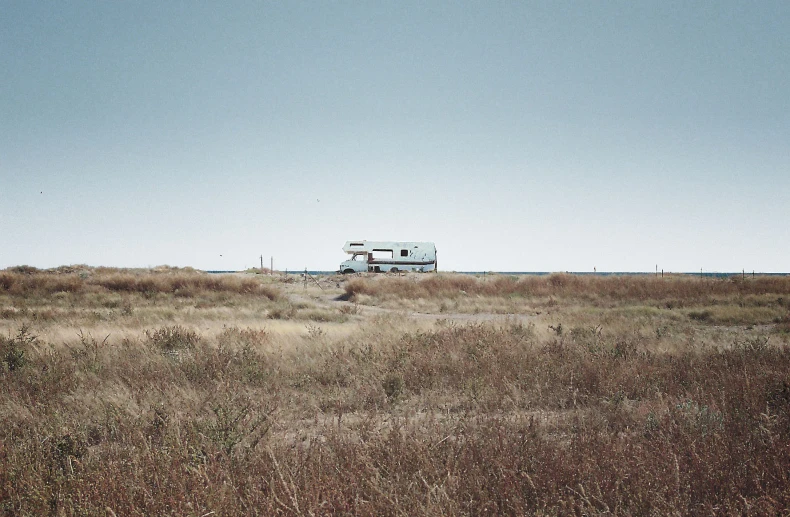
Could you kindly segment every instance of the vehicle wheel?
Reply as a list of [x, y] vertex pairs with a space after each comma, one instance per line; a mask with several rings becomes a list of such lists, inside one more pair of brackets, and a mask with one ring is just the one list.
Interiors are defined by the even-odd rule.
[[394, 267], [390, 269], [390, 272], [393, 273], [398, 273], [399, 271], [397, 267]]
[[346, 274], [353, 274], [355, 271], [352, 269], [347, 269], [343, 271], [344, 276]]

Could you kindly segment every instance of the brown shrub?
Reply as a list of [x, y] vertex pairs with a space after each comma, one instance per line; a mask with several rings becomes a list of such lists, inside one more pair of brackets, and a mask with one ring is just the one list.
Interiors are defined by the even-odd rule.
[[776, 277], [762, 276], [751, 279], [704, 278], [676, 275], [663, 278], [645, 275], [584, 276], [560, 273], [543, 276], [509, 276], [495, 275], [483, 278], [466, 275], [431, 275], [426, 278], [411, 277], [363, 278], [353, 279], [345, 285], [346, 298], [351, 299], [360, 294], [382, 298], [453, 298], [462, 294], [488, 296], [562, 297], [586, 300], [604, 299], [612, 301], [670, 301], [674, 303], [710, 301], [716, 297], [739, 297], [770, 294], [783, 295], [790, 294], [790, 277]]
[[12, 290], [14, 286], [18, 283], [18, 276], [11, 273], [6, 272], [2, 272], [0, 275], [0, 291], [4, 291], [8, 292]]

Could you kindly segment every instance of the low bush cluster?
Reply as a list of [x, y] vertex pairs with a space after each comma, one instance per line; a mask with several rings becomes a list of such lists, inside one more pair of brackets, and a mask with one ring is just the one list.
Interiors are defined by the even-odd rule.
[[101, 268], [81, 268], [78, 272], [70, 269], [40, 270], [24, 268], [13, 268], [0, 272], [0, 293], [19, 297], [49, 295], [57, 293], [79, 293], [100, 291], [124, 293], [133, 293], [150, 296], [158, 294], [168, 294], [186, 298], [195, 297], [208, 292], [261, 296], [275, 301], [281, 297], [279, 290], [254, 278], [229, 275], [212, 275], [191, 270], [181, 270], [145, 271], [139, 272]]
[[482, 278], [470, 275], [452, 274], [428, 275], [423, 278], [415, 277], [358, 278], [349, 281], [345, 287], [345, 299], [355, 300], [360, 295], [384, 298], [398, 298], [407, 299], [430, 298], [443, 299], [474, 295], [497, 297], [508, 296], [573, 298], [590, 301], [598, 299], [613, 301], [660, 301], [677, 306], [692, 303], [715, 301], [717, 297], [737, 297], [760, 296], [768, 294], [779, 296], [777, 304], [783, 305], [784, 297], [790, 294], [790, 277], [778, 276], [761, 276], [745, 279], [739, 277], [725, 278], [702, 278], [685, 275], [673, 275], [662, 278], [649, 275], [584, 276], [558, 273], [544, 276], [525, 275], [521, 276], [493, 275]]

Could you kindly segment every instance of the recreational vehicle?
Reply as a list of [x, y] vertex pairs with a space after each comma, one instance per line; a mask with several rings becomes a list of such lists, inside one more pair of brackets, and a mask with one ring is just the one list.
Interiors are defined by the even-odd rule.
[[351, 259], [341, 263], [339, 271], [343, 274], [361, 272], [388, 272], [411, 271], [425, 272], [436, 271], [437, 264], [435, 243], [429, 242], [397, 242], [363, 241], [347, 241], [342, 250], [351, 255]]

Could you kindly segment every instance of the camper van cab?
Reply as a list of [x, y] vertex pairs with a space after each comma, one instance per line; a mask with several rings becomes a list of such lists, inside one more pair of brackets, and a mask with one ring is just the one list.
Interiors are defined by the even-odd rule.
[[349, 260], [345, 261], [340, 264], [339, 272], [343, 274], [361, 272], [385, 272], [416, 271], [421, 272], [436, 271], [436, 248], [433, 242], [398, 242], [366, 241], [347, 241], [342, 249], [353, 257]]

